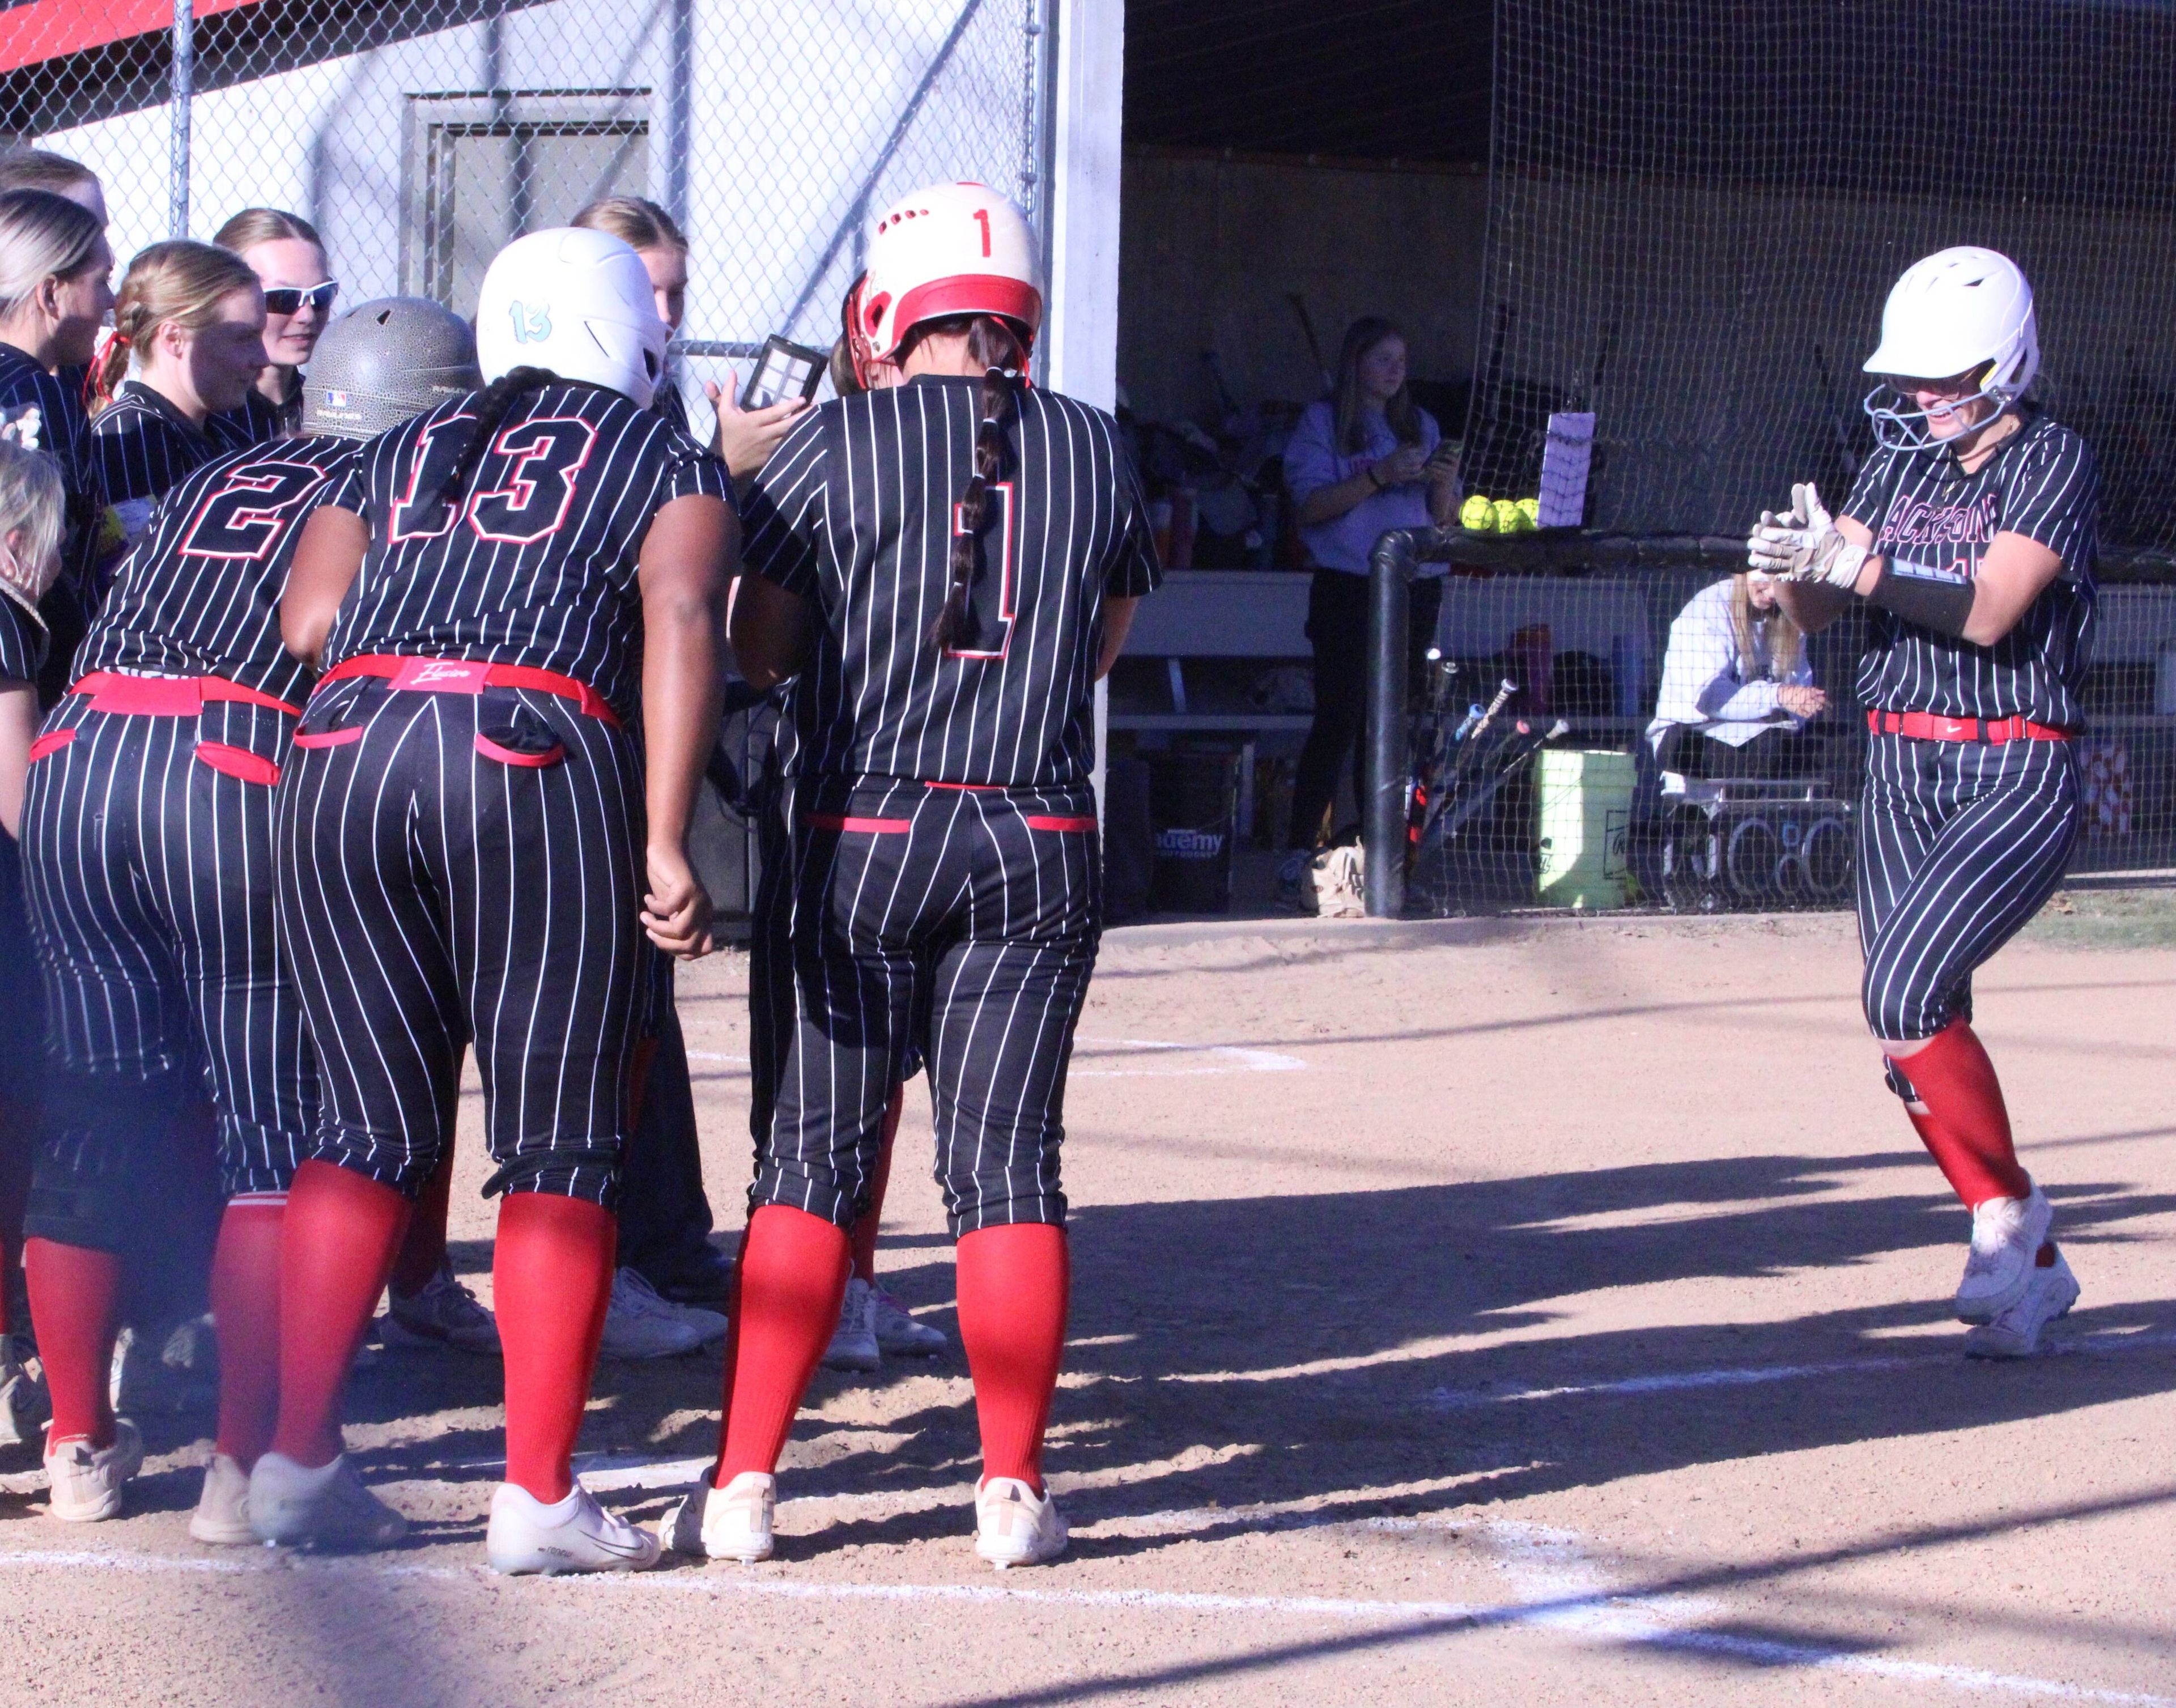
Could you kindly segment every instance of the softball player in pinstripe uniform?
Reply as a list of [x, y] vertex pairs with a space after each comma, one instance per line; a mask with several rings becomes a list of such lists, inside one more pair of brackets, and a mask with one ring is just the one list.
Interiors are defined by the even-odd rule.
[[1810, 486], [1797, 488], [1790, 515], [1765, 515], [1751, 538], [1752, 566], [1781, 576], [1782, 601], [1809, 634], [1833, 620], [1855, 596], [1874, 607], [1858, 686], [1869, 722], [1869, 771], [1860, 812], [1858, 879], [1865, 1014], [1916, 1129], [1974, 1218], [1970, 1253], [1955, 1302], [1970, 1354], [2020, 1357], [2037, 1351], [2043, 1327], [2074, 1305], [2079, 1286], [2052, 1238], [2049, 1203], [2016, 1161], [2007, 1110], [1993, 1067], [1971, 1026], [1971, 976], [2035, 914], [2062, 878], [2081, 817], [2074, 738], [2084, 723], [2078, 694], [2094, 640], [2097, 474], [2085, 442], [2022, 400], [2038, 363], [2032, 291], [2014, 263], [1984, 248], [1941, 251], [1907, 270], [1887, 299], [1880, 345], [1865, 367], [1885, 382], [1867, 400], [1880, 445], [1833, 521]]
[[[280, 965], [275, 916], [273, 797], [312, 674], [280, 645], [276, 602], [305, 518], [342, 476], [364, 432], [474, 382], [473, 344], [465, 327], [434, 304], [411, 302], [351, 324], [329, 363], [334, 377], [376, 340], [399, 346], [405, 394], [372, 421], [313, 395], [309, 436], [215, 460], [179, 483], [133, 554], [78, 655], [81, 673], [34, 745], [24, 824], [28, 890], [54, 1062], [30, 1221], [30, 1289], [57, 1410], [46, 1453], [56, 1517], [112, 1517], [142, 1453], [133, 1426], [111, 1414], [106, 1384], [129, 1226], [150, 1210], [143, 1184], [201, 1081], [217, 1115], [224, 1215], [211, 1272], [222, 1367], [218, 1443], [191, 1531], [207, 1542], [249, 1542], [246, 1474], [269, 1439], [275, 1396], [279, 1256], [286, 1193], [317, 1115], [316, 1075], [299, 1005]], [[438, 344], [413, 335], [419, 316]]]
[[795, 735], [790, 952], [768, 969], [792, 994], [753, 992], [753, 1004], [777, 1020], [756, 1042], [758, 1161], [731, 1341], [722, 1443], [714, 1475], [674, 1509], [666, 1530], [676, 1549], [748, 1560], [770, 1554], [775, 1464], [802, 1393], [833, 1331], [848, 1270], [848, 1229], [866, 1205], [886, 1107], [910, 1051], [923, 1055], [931, 1077], [940, 1179], [957, 1248], [959, 1300], [984, 1448], [976, 1548], [998, 1566], [1047, 1560], [1064, 1548], [1066, 1529], [1039, 1475], [1042, 1433], [1062, 1350], [1066, 1296], [1065, 1204], [1058, 1168], [1064, 1074], [1100, 930], [1090, 691], [1156, 575], [1135, 478], [1107, 414], [1017, 380], [1042, 313], [1032, 235], [1016, 208], [980, 185], [938, 185], [910, 195], [877, 221], [857, 322], [857, 358], [897, 361], [906, 383], [825, 405], [791, 432], [749, 493], [748, 574], [737, 592], [732, 638], [743, 673], [759, 688], [801, 667], [786, 709]]
[[339, 1393], [417, 1193], [447, 1144], [462, 1045], [474, 1041], [500, 1209], [493, 1277], [506, 1378], [507, 1480], [493, 1499], [487, 1555], [499, 1571], [623, 1570], [654, 1562], [656, 1540], [601, 1510], [570, 1470], [613, 1273], [616, 1194], [650, 942], [684, 956], [707, 952], [709, 905], [683, 850], [689, 806], [716, 732], [722, 594], [737, 543], [722, 466], [649, 408], [667, 339], [634, 252], [604, 233], [558, 229], [521, 238], [495, 259], [481, 290], [479, 351], [489, 388], [379, 438], [304, 538], [282, 609], [289, 647], [324, 664], [280, 792], [280, 919], [324, 1082], [319, 1132], [291, 1194], [284, 1276], [280, 1422], [251, 1480], [250, 1518], [266, 1540], [369, 1544], [396, 1537], [403, 1522], [363, 1488], [340, 1450]]
[[[264, 363], [263, 291], [254, 274], [241, 258], [215, 246], [180, 241], [153, 244], [133, 258], [114, 307], [115, 335], [99, 362], [99, 391], [112, 400], [90, 422], [88, 456], [113, 521], [85, 579], [85, 602], [94, 617], [123, 552], [144, 533], [157, 500], [188, 474], [233, 445], [209, 424], [217, 413], [239, 407]], [[123, 380], [133, 365], [138, 378]]]

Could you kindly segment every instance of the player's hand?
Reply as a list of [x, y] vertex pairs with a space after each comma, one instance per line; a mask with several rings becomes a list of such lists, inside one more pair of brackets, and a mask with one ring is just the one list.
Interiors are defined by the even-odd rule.
[[739, 378], [736, 372], [729, 386], [722, 389], [714, 382], [704, 382], [704, 392], [715, 408], [718, 425], [713, 447], [737, 480], [759, 472], [786, 435], [792, 422], [810, 406], [806, 400], [796, 396], [756, 411], [743, 411], [738, 403]]
[[1801, 684], [1787, 684], [1777, 689], [1777, 702], [1783, 709], [1801, 720], [1814, 718], [1826, 709], [1827, 697], [1825, 691], [1816, 687]]
[[1856, 585], [1869, 549], [1852, 544], [1837, 530], [1814, 483], [1793, 485], [1792, 511], [1782, 514], [1765, 511], [1749, 536], [1748, 562], [1751, 568], [1792, 582], [1824, 584], [1850, 591]]
[[1391, 486], [1410, 483], [1421, 478], [1428, 460], [1418, 444], [1401, 444], [1396, 450], [1374, 464], [1374, 473], [1384, 486]]
[[646, 854], [648, 888], [640, 919], [645, 930], [660, 950], [687, 960], [699, 958], [712, 951], [712, 902], [680, 848], [652, 845]]

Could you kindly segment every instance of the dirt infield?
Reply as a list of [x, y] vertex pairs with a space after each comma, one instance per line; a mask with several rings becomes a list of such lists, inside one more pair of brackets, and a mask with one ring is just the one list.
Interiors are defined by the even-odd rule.
[[[184, 1530], [208, 1443], [152, 1421], [153, 1460], [123, 1522], [73, 1530], [44, 1518], [28, 1455], [1, 1466], [0, 1701], [44, 1704], [1308, 1703], [2176, 1702], [2176, 1118], [2169, 1113], [2176, 903], [2075, 896], [1982, 979], [1978, 1018], [2086, 1292], [2055, 1355], [2020, 1367], [1967, 1365], [1944, 1309], [1967, 1227], [1883, 1086], [1854, 1007], [1857, 957], [1846, 919], [1148, 927], [1113, 933], [1092, 995], [1069, 1103], [1076, 1302], [1048, 1468], [1074, 1525], [1073, 1553], [1051, 1569], [993, 1575], [969, 1551], [975, 1442], [961, 1358], [819, 1380], [782, 1475], [781, 1558], [758, 1569], [687, 1566], [629, 1580], [496, 1581], [481, 1566], [481, 1518], [497, 1473], [497, 1366], [443, 1354], [386, 1354], [357, 1379], [351, 1437], [371, 1478], [420, 1524], [405, 1549], [347, 1562], [197, 1548]], [[652, 1519], [715, 1443], [715, 1358], [603, 1370], [585, 1440], [586, 1476], [612, 1504]], [[683, 978], [683, 999], [721, 1221], [735, 1226], [746, 1174], [743, 960], [722, 955]], [[882, 1265], [895, 1292], [950, 1333], [950, 1269], [912, 1098]], [[487, 1286], [488, 1221], [471, 1130], [455, 1208], [456, 1261]]]

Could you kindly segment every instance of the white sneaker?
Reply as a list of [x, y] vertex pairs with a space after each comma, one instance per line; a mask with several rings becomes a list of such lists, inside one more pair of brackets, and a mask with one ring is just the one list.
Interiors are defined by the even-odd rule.
[[102, 1449], [93, 1449], [86, 1439], [78, 1436], [55, 1445], [49, 1441], [44, 1460], [50, 1490], [49, 1515], [67, 1522], [94, 1522], [113, 1519], [122, 1511], [123, 1486], [139, 1471], [144, 1458], [143, 1443], [135, 1425], [124, 1417], [116, 1418], [114, 1443]]
[[497, 1356], [503, 1351], [494, 1314], [477, 1300], [472, 1291], [455, 1277], [449, 1259], [442, 1259], [438, 1270], [419, 1292], [407, 1297], [388, 1289], [388, 1310], [378, 1324], [381, 1341], [388, 1347], [422, 1348], [446, 1346], [477, 1355]]
[[1988, 1322], [1968, 1330], [1963, 1347], [1967, 1356], [1985, 1358], [2021, 1358], [2032, 1356], [2039, 1351], [2041, 1333], [2047, 1325], [2068, 1314], [2078, 1299], [2081, 1290], [2074, 1275], [2056, 1246], [2051, 1242], [2043, 1244], [2020, 1300]]
[[880, 1286], [873, 1286], [874, 1339], [884, 1355], [929, 1357], [944, 1351], [949, 1343], [942, 1331], [917, 1320], [899, 1301]]
[[847, 1279], [837, 1326], [821, 1361], [824, 1366], [831, 1369], [869, 1372], [880, 1368], [881, 1353], [876, 1334], [874, 1289], [866, 1281], [855, 1276]]
[[1987, 1324], [2021, 1299], [2030, 1282], [2037, 1254], [2048, 1238], [2053, 1208], [2036, 1184], [2026, 1199], [1999, 1199], [1984, 1201], [1974, 1209], [1971, 1247], [1964, 1275], [1954, 1298], [1955, 1313], [1961, 1320], [1973, 1324]]
[[116, 1412], [139, 1415], [182, 1414], [211, 1410], [216, 1406], [216, 1338], [209, 1314], [177, 1323], [163, 1338], [124, 1325], [117, 1337], [109, 1372], [109, 1406]]
[[730, 1318], [723, 1313], [700, 1305], [668, 1298], [658, 1292], [648, 1277], [635, 1268], [626, 1267], [615, 1276], [616, 1286], [624, 1286], [630, 1297], [639, 1301], [641, 1308], [694, 1328], [702, 1337], [701, 1344], [707, 1345], [723, 1340], [730, 1330]]
[[713, 1488], [708, 1475], [671, 1509], [660, 1528], [662, 1546], [677, 1553], [751, 1564], [770, 1558], [773, 1552], [776, 1479], [771, 1475], [748, 1471], [735, 1477], [724, 1490]]
[[993, 1477], [978, 1485], [976, 1498], [977, 1535], [976, 1552], [998, 1570], [1045, 1563], [1063, 1553], [1069, 1543], [1069, 1527], [1047, 1491], [1039, 1498], [1024, 1480]]
[[[620, 1267], [615, 1275], [601, 1343], [601, 1357], [619, 1359], [649, 1359], [681, 1356], [696, 1351], [711, 1337], [705, 1328], [686, 1319], [689, 1308], [673, 1306], [658, 1296], [645, 1278], [630, 1267]], [[718, 1317], [721, 1334], [726, 1319]], [[715, 1313], [702, 1312], [704, 1317], [716, 1317]]]
[[200, 1499], [190, 1520], [189, 1533], [198, 1542], [217, 1546], [255, 1545], [258, 1540], [248, 1518], [249, 1477], [232, 1456], [217, 1453], [206, 1468]]
[[251, 1475], [248, 1496], [248, 1517], [254, 1534], [263, 1542], [337, 1549], [382, 1548], [399, 1541], [406, 1533], [407, 1520], [367, 1489], [344, 1453], [323, 1467], [306, 1467], [280, 1454], [269, 1451], [261, 1457]]
[[41, 1376], [29, 1370], [26, 1344], [22, 1335], [0, 1335], [0, 1447], [25, 1444], [35, 1439], [51, 1414], [49, 1398]]
[[577, 1479], [568, 1494], [556, 1504], [545, 1504], [516, 1484], [503, 1483], [494, 1494], [487, 1537], [487, 1559], [492, 1571], [508, 1575], [642, 1570], [657, 1564], [661, 1550], [659, 1538], [603, 1510]]

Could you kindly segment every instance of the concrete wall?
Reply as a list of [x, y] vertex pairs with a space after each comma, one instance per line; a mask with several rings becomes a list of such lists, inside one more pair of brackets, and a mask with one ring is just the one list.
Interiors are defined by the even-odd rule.
[[1118, 375], [1135, 411], [1148, 418], [1221, 417], [1200, 352], [1216, 351], [1231, 389], [1243, 405], [1267, 398], [1311, 400], [1322, 389], [1287, 292], [1303, 292], [1330, 362], [1347, 322], [1363, 313], [1387, 313], [1407, 329], [1416, 378], [1456, 381], [1472, 374], [1488, 189], [1484, 174], [1467, 170], [1406, 169], [1129, 150], [1123, 166]]

